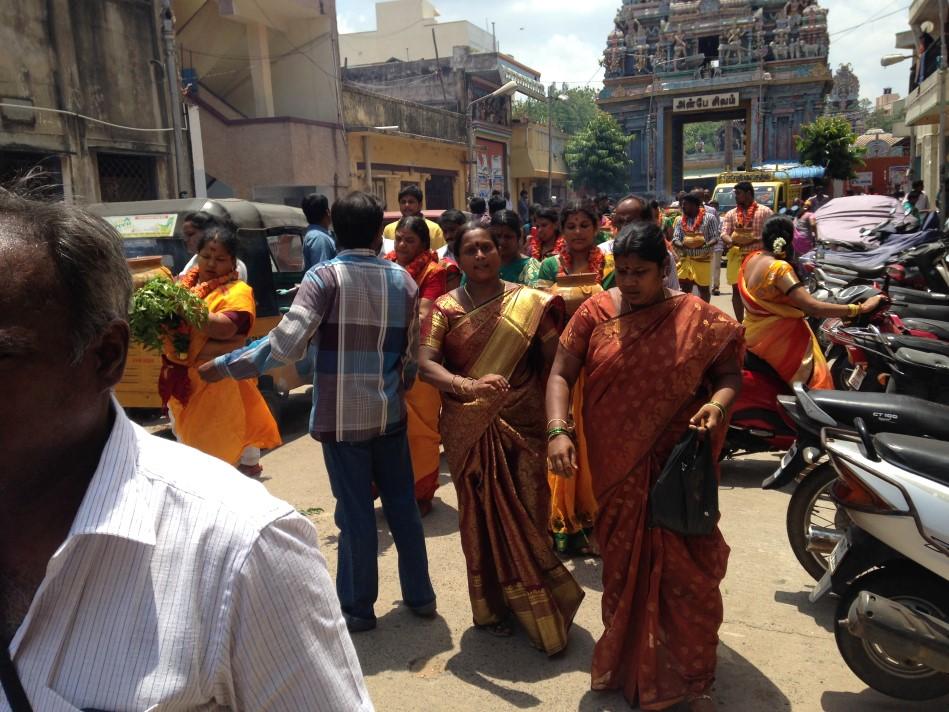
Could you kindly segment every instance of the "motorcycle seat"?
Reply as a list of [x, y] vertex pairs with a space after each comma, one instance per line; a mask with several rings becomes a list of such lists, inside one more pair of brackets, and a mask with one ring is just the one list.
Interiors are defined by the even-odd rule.
[[891, 349], [897, 350], [907, 349], [920, 352], [927, 354], [938, 354], [944, 356], [949, 357], [949, 343], [935, 339], [908, 335], [888, 334], [883, 337]]
[[878, 454], [882, 459], [891, 464], [905, 469], [915, 474], [944, 483], [949, 484], [949, 443], [943, 441], [892, 433], [884, 433], [875, 436], [873, 440]]
[[852, 427], [855, 418], [862, 417], [871, 433], [884, 432], [904, 434], [923, 435], [949, 441], [949, 406], [910, 396], [886, 393], [859, 392], [827, 390], [814, 390], [807, 393], [821, 410], [846, 427]]
[[852, 257], [848, 257], [832, 255], [827, 255], [820, 265], [831, 269], [832, 270], [838, 269], [844, 271], [853, 273], [858, 276], [866, 278], [879, 277], [884, 275], [886, 271], [887, 263], [883, 262], [866, 265], [854, 262]]
[[909, 318], [902, 321], [904, 325], [907, 329], [930, 332], [933, 333], [939, 340], [949, 340], [949, 322], [918, 318]]
[[922, 318], [949, 321], [949, 304], [908, 302], [895, 299], [889, 308], [889, 310], [904, 318]]
[[938, 353], [903, 347], [896, 350], [896, 360], [910, 365], [949, 372], [949, 356], [942, 353]]

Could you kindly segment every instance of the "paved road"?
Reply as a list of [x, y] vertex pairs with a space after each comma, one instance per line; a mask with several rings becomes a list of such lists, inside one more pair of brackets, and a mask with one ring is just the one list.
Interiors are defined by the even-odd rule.
[[[573, 559], [567, 564], [588, 593], [571, 631], [568, 651], [552, 660], [530, 647], [523, 633], [501, 640], [471, 629], [464, 564], [457, 527], [457, 501], [445, 468], [433, 512], [424, 521], [434, 586], [438, 596], [439, 618], [421, 622], [400, 608], [395, 551], [378, 507], [380, 588], [378, 629], [353, 638], [376, 708], [387, 711], [446, 710], [504, 710], [513, 709], [613, 711], [629, 709], [620, 695], [589, 692], [589, 665], [593, 643], [600, 633], [600, 562], [595, 558]], [[776, 456], [762, 456], [725, 463], [721, 497], [722, 529], [732, 551], [723, 590], [725, 605], [715, 694], [720, 709], [747, 712], [798, 711], [861, 712], [946, 710], [946, 702], [912, 705], [887, 698], [867, 689], [846, 667], [836, 650], [832, 630], [834, 602], [828, 599], [814, 606], [806, 598], [814, 583], [793, 558], [785, 537], [784, 520], [789, 493], [760, 491], [759, 482], [776, 465]], [[332, 499], [319, 445], [304, 434], [307, 403], [299, 398], [287, 414], [284, 425], [287, 443], [264, 458], [267, 489], [303, 510], [320, 507], [325, 511], [311, 515], [331, 570], [335, 571], [336, 535]], [[729, 305], [727, 294], [715, 301], [724, 309]]]

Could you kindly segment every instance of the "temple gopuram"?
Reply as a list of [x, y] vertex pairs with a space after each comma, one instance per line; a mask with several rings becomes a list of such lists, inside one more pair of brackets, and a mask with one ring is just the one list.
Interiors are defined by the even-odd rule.
[[[630, 184], [635, 191], [669, 195], [683, 186], [683, 125], [699, 121], [722, 121], [743, 130], [741, 164], [722, 161], [721, 170], [797, 161], [795, 141], [801, 126], [824, 114], [825, 100], [833, 85], [828, 62], [827, 10], [815, 0], [625, 0], [614, 21], [602, 62], [605, 70], [604, 86], [598, 101], [600, 108], [611, 114], [631, 137], [630, 154], [633, 160]], [[735, 161], [731, 150], [726, 158]]]

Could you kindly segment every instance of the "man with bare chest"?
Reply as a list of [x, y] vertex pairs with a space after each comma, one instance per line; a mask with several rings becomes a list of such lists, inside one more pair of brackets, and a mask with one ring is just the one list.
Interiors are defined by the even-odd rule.
[[106, 223], [72, 206], [40, 203], [0, 191], [0, 500], [0, 712], [148, 709], [267, 709], [372, 710], [372, 706], [311, 524], [229, 465], [184, 446], [148, 435], [128, 419], [110, 392], [123, 376], [129, 337], [127, 314], [132, 285], [119, 236]]

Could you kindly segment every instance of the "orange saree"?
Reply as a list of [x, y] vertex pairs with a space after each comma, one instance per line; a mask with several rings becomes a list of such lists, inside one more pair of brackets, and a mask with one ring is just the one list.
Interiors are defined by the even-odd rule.
[[[607, 291], [588, 300], [570, 321], [559, 343], [583, 362], [587, 373], [583, 398], [584, 415], [598, 426], [585, 431], [599, 512], [595, 530], [603, 561], [602, 614], [605, 630], [595, 647], [592, 666], [592, 689], [622, 689], [628, 702], [643, 709], [663, 709], [708, 690], [715, 676], [717, 633], [724, 613], [718, 585], [724, 576], [729, 549], [718, 530], [707, 536], [687, 537], [648, 525], [649, 492], [671, 450], [687, 430], [689, 419], [711, 396], [706, 374], [719, 359], [738, 359], [741, 351], [741, 327], [734, 320], [694, 296], [677, 293], [653, 306], [618, 316], [611, 294]], [[722, 428], [715, 446], [720, 449], [725, 432]]]
[[795, 306], [787, 294], [799, 282], [791, 265], [784, 260], [775, 260], [768, 268], [760, 283], [751, 288], [746, 281], [745, 267], [760, 251], [746, 257], [739, 272], [738, 286], [745, 309], [746, 342], [749, 350], [772, 366], [788, 384], [802, 382], [815, 389], [833, 389], [834, 385], [828, 366], [818, 342], [806, 320], [806, 315]]
[[422, 344], [439, 352], [451, 373], [476, 378], [493, 373], [507, 377], [511, 390], [475, 400], [444, 392], [441, 425], [443, 443], [458, 496], [460, 525], [474, 624], [497, 625], [513, 615], [527, 633], [533, 645], [551, 655], [565, 649], [567, 633], [584, 593], [551, 549], [547, 531], [549, 493], [547, 485], [543, 367], [537, 340], [555, 337], [563, 317], [563, 301], [546, 293], [517, 285], [499, 297], [469, 312], [449, 294], [439, 299], [423, 331]]
[[[273, 448], [281, 444], [279, 429], [254, 381], [226, 379], [215, 383], [207, 383], [198, 376], [197, 368], [201, 363], [200, 354], [210, 339], [200, 331], [191, 335], [188, 354], [184, 364], [187, 368], [187, 377], [190, 381], [189, 394], [186, 403], [173, 396], [167, 403], [174, 420], [174, 431], [179, 441], [234, 465], [238, 463], [244, 449], [248, 447]], [[217, 288], [204, 298], [210, 313], [232, 311], [249, 313], [253, 319], [256, 312], [253, 291], [250, 286], [241, 281], [232, 281]], [[166, 356], [174, 355], [168, 343], [165, 352]]]

